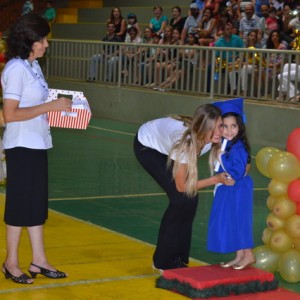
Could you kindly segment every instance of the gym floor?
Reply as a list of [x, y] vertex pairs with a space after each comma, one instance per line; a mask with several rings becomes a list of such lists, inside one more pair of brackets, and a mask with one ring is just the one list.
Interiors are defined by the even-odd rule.
[[[68, 279], [55, 280], [40, 276], [36, 278], [33, 285], [16, 284], [0, 276], [0, 299], [99, 299], [103, 300], [116, 299], [128, 300], [133, 299], [185, 299], [187, 298], [165, 290], [155, 288], [155, 280], [159, 274], [152, 272], [152, 255], [156, 241], [160, 220], [167, 205], [167, 198], [159, 187], [137, 162], [134, 156], [132, 144], [138, 125], [93, 118], [87, 130], [78, 130], [53, 128], [52, 132], [54, 148], [49, 151], [49, 163], [50, 213], [45, 228], [45, 243], [49, 260], [55, 267], [68, 273]], [[191, 265], [213, 264], [229, 259], [234, 255], [220, 255], [206, 251], [206, 232], [210, 208], [213, 196], [211, 187], [200, 191], [200, 199], [194, 226], [191, 254]], [[255, 182], [254, 201], [254, 232], [255, 246], [262, 246], [261, 236], [266, 224], [266, 218], [269, 212], [266, 205], [268, 194], [267, 186], [270, 180], [257, 171], [253, 160], [250, 174]], [[27, 270], [31, 261], [31, 252], [27, 235], [24, 229], [20, 247], [20, 264], [23, 270]], [[207, 155], [199, 159], [199, 178], [209, 177]], [[0, 227], [0, 249], [3, 261], [5, 257], [5, 224]], [[281, 286], [300, 293], [299, 284], [287, 283], [276, 274]], [[0, 195], [0, 209], [3, 215], [5, 194]], [[259, 148], [252, 144], [252, 155], [255, 156]]]

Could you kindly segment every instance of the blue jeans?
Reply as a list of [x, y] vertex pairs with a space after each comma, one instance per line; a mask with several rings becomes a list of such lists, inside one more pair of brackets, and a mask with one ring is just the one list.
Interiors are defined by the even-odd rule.
[[[114, 56], [113, 56], [105, 60], [103, 60], [102, 63], [104, 64], [104, 68], [106, 71], [105, 81], [112, 81], [113, 79], [113, 71], [116, 70], [116, 65], [119, 59], [118, 57]], [[89, 70], [88, 75], [89, 79], [94, 80], [96, 79], [99, 68], [100, 62], [103, 58], [101, 57], [104, 57], [100, 54], [94, 54], [90, 59]], [[105, 69], [105, 65], [106, 63], [106, 67]]]

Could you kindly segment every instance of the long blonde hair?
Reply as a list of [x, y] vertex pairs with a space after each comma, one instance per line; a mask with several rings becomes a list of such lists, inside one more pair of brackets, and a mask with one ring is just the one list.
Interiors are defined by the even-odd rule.
[[168, 165], [170, 166], [172, 163], [170, 156], [173, 153], [177, 153], [176, 154], [173, 166], [173, 177], [174, 179], [180, 165], [180, 159], [184, 154], [187, 158], [186, 187], [186, 194], [190, 197], [197, 195], [198, 168], [197, 165], [197, 157], [205, 145], [207, 136], [210, 131], [213, 137], [216, 122], [221, 115], [221, 111], [216, 107], [211, 104], [206, 104], [198, 107], [195, 112], [193, 117], [176, 117], [176, 119], [182, 120], [187, 128], [180, 139], [172, 148], [169, 156]]

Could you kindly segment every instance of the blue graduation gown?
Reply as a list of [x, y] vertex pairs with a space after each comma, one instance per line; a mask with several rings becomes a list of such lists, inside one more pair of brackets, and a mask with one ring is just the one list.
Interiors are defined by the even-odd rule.
[[228, 141], [225, 153], [221, 155], [221, 165], [218, 172], [228, 172], [235, 181], [235, 185], [231, 186], [219, 185], [216, 189], [210, 216], [208, 227], [207, 249], [213, 252], [224, 253], [228, 253], [243, 249], [253, 248], [253, 234], [252, 230], [253, 214], [253, 183], [252, 178], [248, 175], [245, 176], [248, 154], [242, 142], [239, 140], [230, 147], [232, 142]]

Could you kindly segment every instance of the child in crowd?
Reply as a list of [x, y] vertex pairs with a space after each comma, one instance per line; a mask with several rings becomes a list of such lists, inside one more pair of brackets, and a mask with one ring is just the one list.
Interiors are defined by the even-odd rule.
[[137, 36], [140, 37], [141, 35], [141, 30], [138, 23], [136, 15], [133, 13], [129, 13], [127, 17], [127, 32], [125, 40], [127, 37], [129, 40], [129, 35], [128, 30], [133, 27], [137, 29]]
[[207, 246], [209, 251], [221, 253], [237, 252], [235, 258], [229, 262], [219, 264], [224, 268], [232, 268], [238, 270], [244, 269], [256, 261], [252, 251], [253, 243], [252, 225], [253, 205], [253, 182], [251, 178], [247, 173], [247, 166], [250, 161], [250, 147], [248, 143], [245, 127], [245, 119], [243, 111], [243, 99], [235, 99], [233, 100], [216, 102], [212, 104], [221, 109], [223, 122], [223, 134], [222, 151], [213, 154], [213, 159], [217, 158], [219, 163], [215, 168], [216, 173], [225, 172], [235, 181], [234, 185], [230, 187], [223, 185], [217, 184], [215, 190], [215, 194], [208, 226], [208, 237]]
[[43, 18], [47, 20], [47, 22], [54, 22], [56, 17], [56, 11], [54, 7], [53, 6], [53, 2], [49, 0], [50, 1], [46, 1], [46, 7], [45, 11], [43, 15]]

